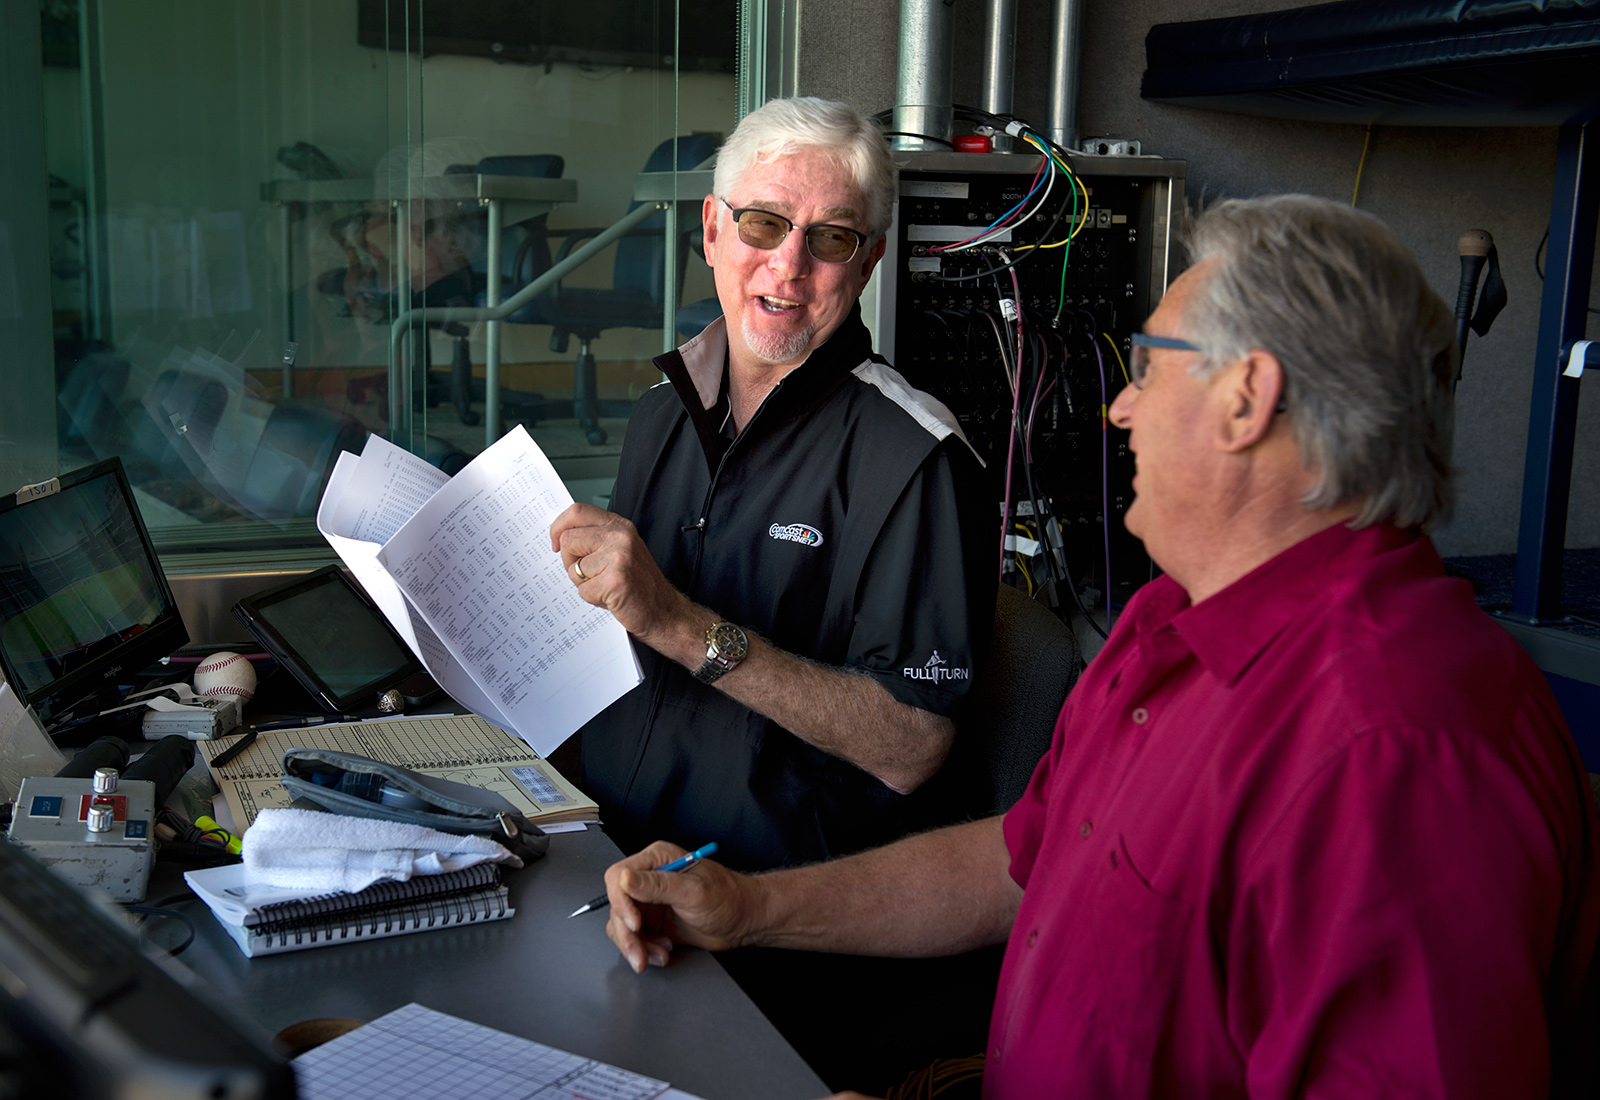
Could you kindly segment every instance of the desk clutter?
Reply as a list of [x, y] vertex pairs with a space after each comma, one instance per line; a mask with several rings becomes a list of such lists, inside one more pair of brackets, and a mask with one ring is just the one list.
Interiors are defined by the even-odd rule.
[[259, 731], [244, 750], [221, 765], [217, 761], [236, 746], [233, 739], [198, 743], [199, 752], [209, 764], [238, 828], [247, 830], [264, 808], [288, 808], [295, 797], [283, 784], [285, 754], [292, 751], [352, 754], [500, 796], [531, 823], [541, 826], [598, 820], [598, 806], [520, 739], [474, 715], [436, 715]]
[[489, 862], [437, 874], [419, 875], [402, 881], [383, 880], [356, 891], [320, 892], [314, 889], [278, 887], [257, 880], [243, 863], [185, 872], [184, 879], [248, 958], [508, 918], [514, 915], [498, 864]]

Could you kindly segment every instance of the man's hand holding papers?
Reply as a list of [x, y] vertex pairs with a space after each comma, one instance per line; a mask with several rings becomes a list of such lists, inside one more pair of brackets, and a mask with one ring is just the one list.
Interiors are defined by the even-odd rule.
[[441, 686], [464, 707], [515, 733], [541, 754], [549, 753], [590, 718], [640, 682], [640, 671], [625, 630], [608, 614], [587, 604], [573, 591], [560, 555], [546, 549], [544, 531], [573, 500], [545, 457], [520, 425], [449, 479], [421, 459], [373, 435], [359, 457], [341, 454], [318, 512], [318, 528]]

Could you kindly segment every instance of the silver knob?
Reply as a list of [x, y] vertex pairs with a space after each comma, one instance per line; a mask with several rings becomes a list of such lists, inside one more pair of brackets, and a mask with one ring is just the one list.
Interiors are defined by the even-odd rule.
[[87, 816], [87, 828], [92, 833], [103, 833], [110, 832], [114, 823], [114, 809], [112, 805], [104, 805], [96, 804], [91, 806]]
[[118, 784], [119, 774], [117, 770], [109, 767], [95, 769], [92, 780], [93, 791], [97, 794], [108, 794], [115, 791]]

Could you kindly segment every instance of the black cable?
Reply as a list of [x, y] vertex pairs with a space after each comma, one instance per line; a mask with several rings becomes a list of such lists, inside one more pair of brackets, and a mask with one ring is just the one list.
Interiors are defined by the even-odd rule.
[[145, 917], [161, 917], [180, 921], [187, 928], [187, 936], [175, 946], [167, 950], [169, 955], [175, 957], [181, 954], [195, 940], [196, 930], [192, 921], [184, 914], [174, 910], [150, 906], [129, 904], [121, 906], [126, 912], [138, 914]]
[[[1012, 269], [1043, 250], [1043, 243], [1050, 239], [1076, 192], [1076, 185], [1069, 177], [1067, 194], [1061, 199], [1051, 223], [1039, 237], [1037, 244], [1006, 264], [972, 275], [946, 276], [929, 272], [925, 273], [930, 280], [945, 282], [958, 282], [971, 281]], [[1052, 148], [1065, 155], [1060, 146], [1027, 127], [1027, 132]], [[1004, 255], [1002, 247], [993, 250]], [[947, 251], [946, 256], [953, 254]]]
[[924, 140], [938, 142], [953, 150], [955, 146], [953, 142], [937, 136], [914, 132], [891, 130], [882, 130], [885, 137], [894, 136], [909, 137]]
[[[1061, 571], [1061, 582], [1065, 584], [1079, 613], [1103, 640], [1107, 637], [1107, 632], [1100, 627], [1086, 608], [1067, 564], [1064, 539], [1059, 563], [1054, 562], [1053, 548], [1046, 533], [1046, 523], [1057, 523], [1052, 511], [1044, 510], [1035, 485], [1033, 464], [1027, 461], [1026, 437], [1024, 441], [1023, 464], [1030, 498], [1033, 504], [1035, 518], [1038, 524], [1038, 531], [1045, 550], [1046, 572], [1052, 581], [1056, 580], [1054, 568], [1058, 563]], [[1060, 369], [1064, 379], [1066, 366], [1064, 357]], [[1109, 586], [1108, 582], [1108, 612], [1109, 616]], [[1060, 534], [1058, 525], [1057, 530], [1058, 538]]]
[[[1550, 235], [1550, 228], [1548, 224], [1539, 243], [1536, 247], [1534, 259], [1535, 270], [1541, 282], [1545, 279], [1541, 258], [1544, 251]], [[1592, 306], [1586, 306], [1589, 314], [1600, 314], [1600, 310]]]

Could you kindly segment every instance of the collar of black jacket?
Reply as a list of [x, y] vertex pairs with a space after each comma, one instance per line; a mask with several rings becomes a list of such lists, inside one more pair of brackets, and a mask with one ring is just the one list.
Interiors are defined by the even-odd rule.
[[[721, 432], [728, 413], [726, 386], [728, 349], [725, 318], [719, 318], [702, 333], [679, 348], [653, 360], [674, 387], [714, 470], [731, 443]], [[762, 405], [790, 408], [803, 407], [827, 392], [860, 364], [874, 357], [870, 334], [862, 320], [858, 301], [833, 335], [780, 381]]]

